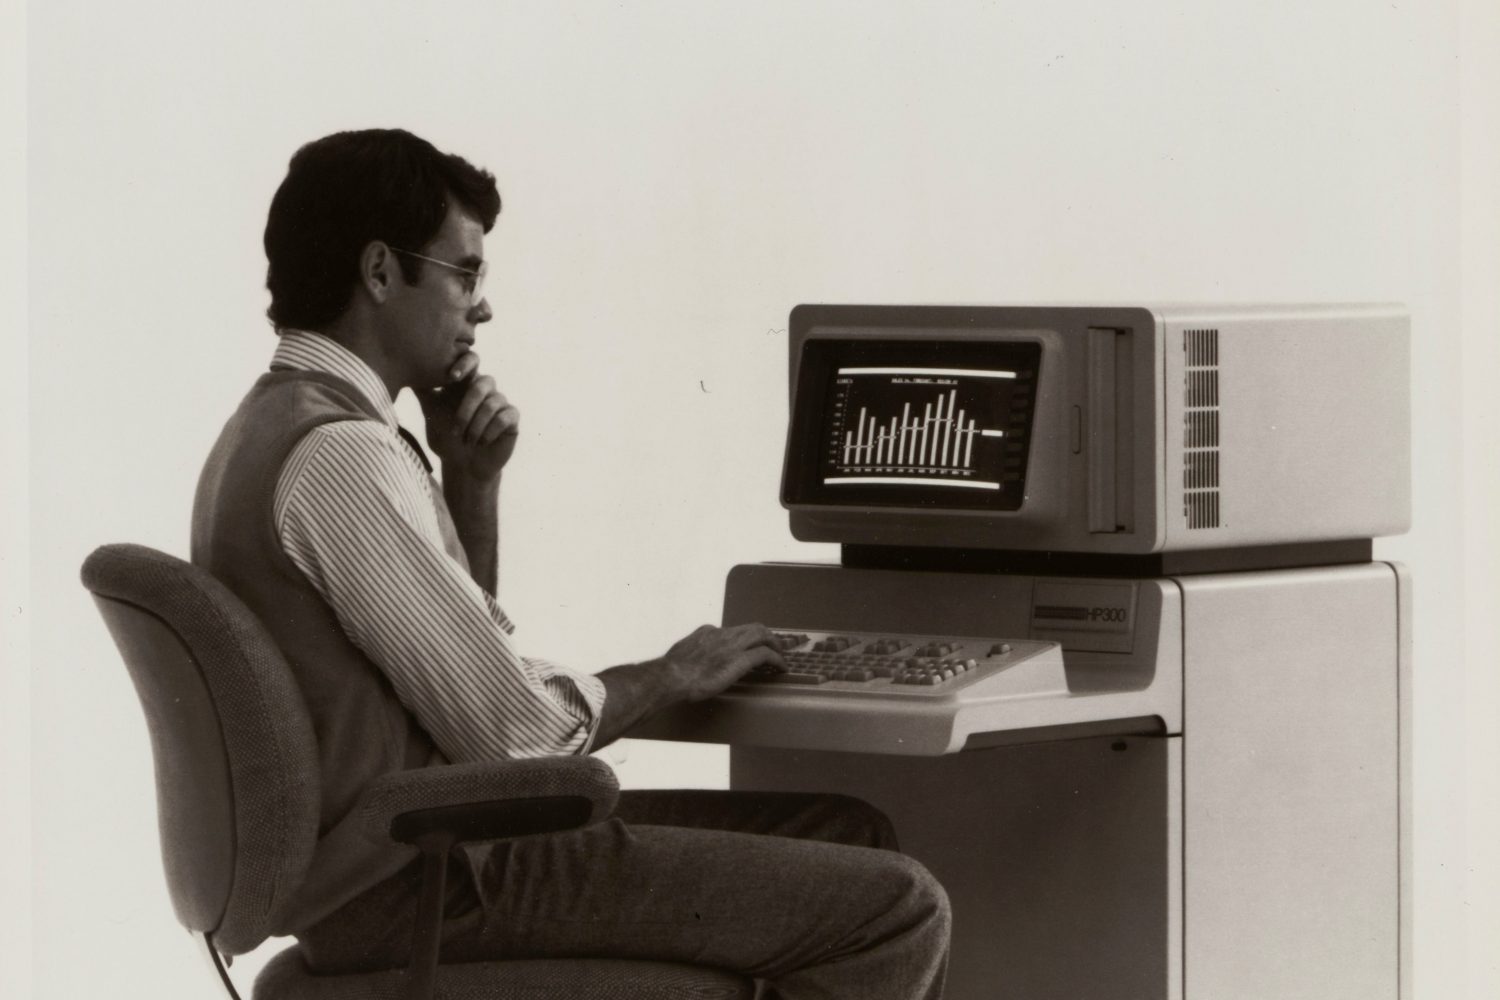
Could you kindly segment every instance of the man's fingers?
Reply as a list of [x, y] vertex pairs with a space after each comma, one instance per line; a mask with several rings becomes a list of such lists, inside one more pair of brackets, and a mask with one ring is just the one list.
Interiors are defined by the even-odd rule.
[[457, 359], [449, 370], [449, 384], [458, 383], [472, 376], [479, 369], [480, 359], [476, 352], [468, 351]]
[[480, 364], [480, 357], [472, 351], [464, 354], [449, 367], [444, 385], [425, 388], [412, 387], [414, 394], [426, 410], [436, 406], [445, 406], [451, 409], [455, 407], [457, 401], [461, 401], [472, 386], [464, 384], [476, 374]]
[[486, 445], [492, 444], [506, 434], [518, 434], [519, 418], [519, 412], [514, 406], [507, 406], [494, 415], [484, 426], [477, 440]]
[[770, 643], [773, 634], [763, 625], [753, 624], [723, 630], [726, 638], [740, 650], [730, 658], [730, 672], [736, 679], [759, 667], [770, 667], [781, 672], [787, 671], [788, 667], [780, 651]]
[[518, 419], [518, 411], [504, 403], [503, 398], [497, 395], [481, 403], [464, 428], [464, 439], [471, 443], [483, 440], [491, 427], [497, 424], [501, 425], [500, 430], [503, 431], [506, 420], [505, 415], [508, 408]]
[[790, 669], [781, 652], [770, 646], [761, 645], [753, 648], [746, 653], [754, 659], [754, 666], [769, 666], [774, 667], [784, 672]]
[[484, 428], [501, 408], [502, 403], [491, 396], [480, 399], [476, 405], [468, 406], [468, 400], [456, 415], [454, 430], [468, 442], [474, 441], [482, 432]]
[[469, 427], [475, 415], [483, 406], [493, 403], [497, 408], [508, 404], [504, 396], [496, 390], [493, 378], [487, 375], [475, 378], [466, 387], [455, 411], [455, 422], [457, 427], [464, 428]]
[[731, 662], [730, 674], [737, 679], [759, 667], [770, 667], [780, 672], [786, 672], [789, 668], [780, 653], [768, 646], [758, 645], [744, 651], [737, 655]]
[[730, 628], [725, 630], [726, 635], [730, 640], [743, 648], [749, 648], [759, 645], [770, 646], [774, 644], [774, 633], [765, 625], [757, 623], [751, 623]]

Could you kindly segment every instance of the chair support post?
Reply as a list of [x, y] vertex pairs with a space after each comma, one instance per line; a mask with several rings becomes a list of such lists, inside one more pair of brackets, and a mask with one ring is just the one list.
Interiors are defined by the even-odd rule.
[[423, 878], [414, 920], [411, 954], [406, 974], [408, 979], [405, 993], [407, 1000], [431, 1000], [434, 990], [436, 970], [438, 965], [444, 907], [446, 874], [448, 859], [456, 839], [450, 832], [434, 831], [418, 837], [416, 843], [423, 857]]
[[211, 934], [198, 931], [191, 931], [190, 933], [201, 954], [210, 964], [217, 974], [222, 985], [232, 1000], [241, 1000], [228, 973], [225, 961], [214, 945]]

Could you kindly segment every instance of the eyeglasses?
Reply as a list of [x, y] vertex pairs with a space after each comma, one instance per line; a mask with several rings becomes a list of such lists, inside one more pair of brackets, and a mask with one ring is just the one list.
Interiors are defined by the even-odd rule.
[[487, 274], [487, 262], [481, 262], [477, 270], [467, 268], [418, 253], [393, 246], [388, 247], [394, 252], [435, 264], [453, 271], [459, 272], [463, 276], [461, 283], [465, 293], [469, 298], [471, 306], [476, 306], [482, 301], [484, 281]]

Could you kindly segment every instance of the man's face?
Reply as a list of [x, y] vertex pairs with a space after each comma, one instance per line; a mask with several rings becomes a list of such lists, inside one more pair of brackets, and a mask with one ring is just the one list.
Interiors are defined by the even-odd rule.
[[[388, 352], [399, 361], [406, 385], [416, 388], [436, 388], [446, 383], [452, 364], [473, 346], [477, 324], [489, 321], [492, 315], [486, 300], [473, 305], [465, 283], [473, 280], [462, 272], [424, 260], [416, 283], [406, 285], [398, 272], [396, 290], [389, 304], [394, 307]], [[437, 235], [416, 253], [468, 270], [477, 270], [483, 261], [483, 226], [459, 207], [451, 206]]]

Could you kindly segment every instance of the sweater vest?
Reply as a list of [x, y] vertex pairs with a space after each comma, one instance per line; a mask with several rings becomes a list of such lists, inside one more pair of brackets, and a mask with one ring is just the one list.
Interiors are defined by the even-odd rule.
[[[273, 929], [279, 934], [295, 934], [410, 863], [411, 848], [370, 843], [362, 834], [356, 805], [367, 783], [383, 774], [445, 762], [414, 716], [399, 701], [383, 672], [346, 637], [332, 610], [285, 553], [274, 521], [274, 497], [282, 466], [297, 443], [312, 429], [337, 420], [379, 420], [360, 392], [343, 380], [323, 373], [279, 370], [261, 376], [228, 422], [209, 457], [198, 484], [192, 520], [192, 561], [218, 578], [255, 613], [280, 648], [306, 701], [316, 739], [321, 798], [317, 841], [304, 882]], [[438, 505], [448, 550], [462, 561], [462, 552], [442, 504]]]

